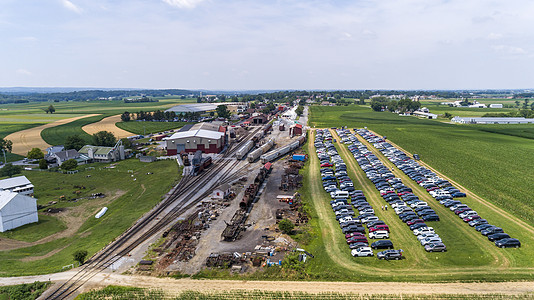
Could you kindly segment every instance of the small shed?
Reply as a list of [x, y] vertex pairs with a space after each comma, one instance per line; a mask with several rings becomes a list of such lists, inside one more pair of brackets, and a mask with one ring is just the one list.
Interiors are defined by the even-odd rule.
[[38, 222], [37, 206], [36, 199], [22, 194], [9, 191], [0, 191], [0, 232], [4, 232], [30, 223]]
[[291, 137], [292, 136], [302, 135], [303, 131], [303, 126], [300, 124], [296, 124], [290, 128], [289, 132]]
[[139, 159], [140, 162], [146, 162], [150, 163], [156, 161], [156, 157], [154, 156], [140, 156]]
[[231, 186], [228, 184], [223, 184], [223, 185], [213, 191], [212, 198], [217, 199], [223, 199], [228, 196], [231, 192]]

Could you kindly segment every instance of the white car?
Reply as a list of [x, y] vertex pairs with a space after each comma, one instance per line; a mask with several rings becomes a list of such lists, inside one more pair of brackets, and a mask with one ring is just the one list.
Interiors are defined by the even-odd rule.
[[467, 211], [459, 214], [459, 217], [463, 219], [464, 218], [475, 215], [479, 214], [475, 211], [471, 210], [472, 211]]
[[361, 223], [365, 223], [363, 224], [373, 221], [378, 221], [379, 219], [378, 217], [374, 216], [368, 216], [370, 217], [366, 217], [361, 220]]
[[429, 205], [425, 202], [419, 202], [409, 205], [413, 208], [416, 208], [424, 206], [428, 206]]
[[341, 218], [339, 220], [340, 225], [342, 223], [343, 223], [351, 221], [357, 221], [359, 220], [354, 220], [352, 217], [348, 216], [347, 217]]
[[412, 211], [412, 209], [406, 206], [399, 206], [394, 210], [397, 215], [398, 215], [404, 212], [411, 211]]
[[402, 206], [406, 206], [407, 208], [406, 203], [402, 202], [397, 202], [399, 203], [394, 203], [390, 206], [395, 209], [396, 208]]
[[440, 243], [442, 242], [441, 238], [437, 237], [430, 237], [432, 238], [428, 238], [421, 240], [421, 245], [426, 246], [424, 245], [436, 243]]
[[424, 233], [426, 234], [422, 234], [418, 236], [417, 237], [418, 240], [421, 241], [427, 238], [439, 237], [439, 235], [435, 233]]
[[420, 227], [422, 228], [418, 228], [413, 231], [413, 234], [417, 236], [425, 233], [434, 233], [434, 231], [433, 227]]
[[457, 204], [450, 207], [451, 212], [452, 211], [454, 211], [460, 208], [465, 208], [469, 207], [465, 204]]
[[380, 239], [389, 238], [389, 234], [388, 231], [382, 230], [377, 230], [379, 231], [374, 231], [369, 233], [369, 238], [372, 239]]
[[353, 249], [351, 252], [352, 256], [357, 257], [369, 257], [374, 255], [373, 252], [373, 250], [369, 247], [359, 247], [361, 248]]

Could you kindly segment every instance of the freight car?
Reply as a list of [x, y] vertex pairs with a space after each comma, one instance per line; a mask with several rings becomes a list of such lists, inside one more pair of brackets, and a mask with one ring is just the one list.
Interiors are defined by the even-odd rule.
[[274, 146], [274, 141], [273, 139], [269, 139], [269, 141], [268, 141], [257, 149], [248, 154], [247, 159], [250, 163], [254, 162], [255, 161], [264, 153], [265, 153]]
[[212, 164], [212, 158], [210, 157], [205, 157], [207, 158], [202, 158], [199, 164], [194, 165], [194, 169], [193, 170], [194, 174], [197, 174], [201, 172]]
[[297, 138], [297, 140], [283, 147], [276, 149], [265, 154], [261, 155], [261, 161], [262, 163], [266, 163], [274, 160], [298, 148], [303, 144], [304, 144], [306, 138], [305, 133]]
[[240, 160], [243, 159], [252, 148], [254, 146], [254, 142], [250, 140], [251, 141], [246, 142], [236, 153], [236, 158]]

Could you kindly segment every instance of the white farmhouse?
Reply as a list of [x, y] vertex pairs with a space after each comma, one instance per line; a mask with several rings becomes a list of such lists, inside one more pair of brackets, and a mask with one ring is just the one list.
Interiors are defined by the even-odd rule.
[[22, 194], [9, 191], [0, 191], [0, 232], [4, 232], [30, 223], [38, 222], [37, 206], [36, 199]]
[[33, 184], [24, 176], [17, 176], [19, 177], [14, 177], [1, 180], [0, 181], [0, 191], [10, 191], [23, 194], [29, 196], [33, 196], [34, 188]]

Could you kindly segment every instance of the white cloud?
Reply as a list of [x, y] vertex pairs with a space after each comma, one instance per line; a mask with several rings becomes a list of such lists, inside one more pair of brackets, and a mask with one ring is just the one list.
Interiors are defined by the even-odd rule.
[[68, 0], [61, 0], [62, 5], [67, 9], [79, 14], [80, 13], [83, 11], [77, 6], [75, 4]]
[[492, 46], [492, 49], [498, 52], [517, 55], [522, 54], [527, 54], [527, 51], [520, 47], [511, 46], [507, 45], [494, 45], [496, 46]]
[[16, 70], [17, 75], [29, 76], [33, 75], [32, 72], [29, 71], [25, 69], [20, 69]]
[[487, 37], [487, 39], [492, 40], [498, 40], [503, 38], [503, 35], [498, 33], [492, 33], [494, 32], [490, 33]]
[[162, 0], [166, 3], [172, 6], [180, 8], [184, 8], [191, 9], [195, 7], [199, 4], [205, 0]]

